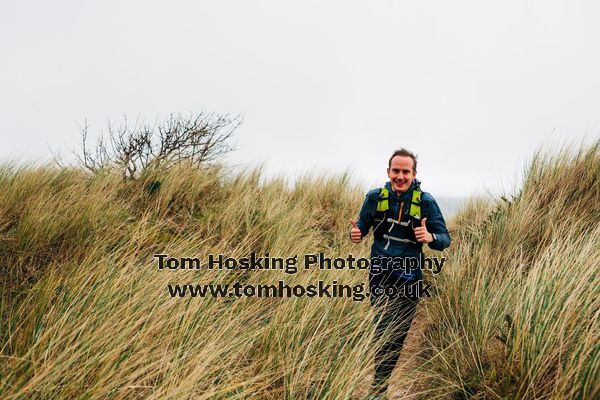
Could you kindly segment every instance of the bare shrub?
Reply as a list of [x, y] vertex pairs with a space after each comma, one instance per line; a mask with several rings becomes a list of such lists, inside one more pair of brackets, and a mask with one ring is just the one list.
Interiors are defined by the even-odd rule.
[[91, 172], [96, 173], [102, 170], [115, 168], [121, 172], [124, 179], [134, 179], [144, 173], [157, 168], [167, 169], [176, 164], [186, 163], [194, 167], [211, 162], [234, 149], [228, 142], [235, 130], [242, 122], [240, 116], [233, 117], [202, 112], [188, 116], [172, 115], [152, 125], [137, 121], [133, 126], [129, 125], [126, 117], [121, 125], [117, 126], [109, 123], [107, 132], [102, 132], [98, 137], [95, 145], [88, 145], [88, 126], [87, 121], [81, 126], [82, 148], [80, 152], [75, 152], [76, 159], [82, 167]]

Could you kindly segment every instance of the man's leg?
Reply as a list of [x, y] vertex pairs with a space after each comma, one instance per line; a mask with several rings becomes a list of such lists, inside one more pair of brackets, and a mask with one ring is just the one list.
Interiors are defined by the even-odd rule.
[[374, 303], [376, 314], [376, 330], [375, 341], [385, 333], [388, 335], [386, 340], [376, 353], [375, 358], [375, 372], [374, 389], [383, 394], [387, 389], [389, 379], [397, 362], [415, 313], [418, 302], [418, 298], [397, 297], [393, 298], [385, 297], [381, 300]]

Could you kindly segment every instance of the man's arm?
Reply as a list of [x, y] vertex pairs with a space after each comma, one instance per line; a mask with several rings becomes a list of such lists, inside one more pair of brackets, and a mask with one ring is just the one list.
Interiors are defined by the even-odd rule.
[[427, 219], [426, 224], [427, 231], [435, 235], [435, 240], [428, 243], [430, 248], [436, 250], [440, 251], [450, 246], [451, 240], [446, 224], [441, 211], [435, 199], [428, 193], [423, 193], [422, 199], [425, 210], [424, 211], [424, 215]]
[[360, 230], [363, 237], [367, 235], [372, 224], [373, 215], [372, 211], [373, 207], [373, 197], [370, 191], [366, 196], [360, 211], [358, 220], [357, 221], [357, 225]]
[[[373, 213], [372, 214], [373, 206], [373, 197], [372, 192], [368, 192], [366, 196], [360, 211], [358, 220], [355, 223], [352, 219], [350, 222], [356, 228], [360, 231], [361, 237], [358, 241], [368, 234], [369, 230], [372, 225]], [[351, 233], [351, 239], [352, 237], [352, 231]]]

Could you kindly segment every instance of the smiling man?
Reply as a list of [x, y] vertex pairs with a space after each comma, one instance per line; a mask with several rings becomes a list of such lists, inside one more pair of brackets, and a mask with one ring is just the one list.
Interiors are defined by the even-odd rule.
[[[352, 228], [350, 236], [352, 242], [357, 243], [373, 228], [374, 239], [371, 248], [371, 261], [369, 273], [370, 300], [376, 311], [376, 341], [386, 332], [387, 339], [375, 354], [375, 375], [373, 393], [384, 393], [387, 389], [389, 379], [397, 361], [405, 339], [413, 319], [419, 299], [418, 288], [422, 282], [423, 244], [427, 243], [432, 249], [441, 251], [450, 245], [450, 237], [442, 214], [434, 198], [428, 193], [421, 191], [420, 182], [416, 179], [417, 167], [417, 156], [404, 148], [394, 152], [389, 160], [387, 172], [389, 180], [384, 187], [371, 190], [367, 194], [357, 221], [351, 220]], [[414, 265], [415, 269], [393, 268], [397, 265]]]

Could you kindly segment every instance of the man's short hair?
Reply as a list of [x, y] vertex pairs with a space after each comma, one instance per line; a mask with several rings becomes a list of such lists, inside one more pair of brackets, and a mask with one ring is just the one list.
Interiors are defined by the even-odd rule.
[[396, 156], [401, 156], [408, 157], [412, 158], [413, 162], [413, 172], [415, 172], [416, 174], [417, 168], [417, 156], [412, 152], [404, 148], [400, 148], [402, 149], [395, 150], [391, 157], [390, 158], [388, 164], [388, 168], [392, 167], [391, 166], [392, 159]]

